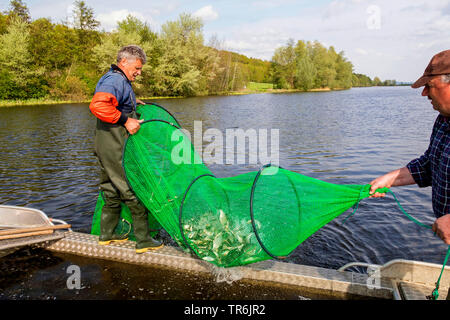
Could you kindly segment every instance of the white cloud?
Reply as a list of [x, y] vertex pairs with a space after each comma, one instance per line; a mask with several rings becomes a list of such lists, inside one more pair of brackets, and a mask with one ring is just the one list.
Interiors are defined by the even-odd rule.
[[108, 31], [110, 31], [116, 28], [118, 22], [123, 20], [129, 15], [131, 15], [143, 22], [147, 22], [151, 27], [154, 27], [154, 23], [151, 19], [147, 19], [144, 15], [138, 12], [133, 11], [129, 11], [126, 9], [122, 9], [96, 15], [96, 19], [101, 22], [101, 27]]
[[276, 48], [285, 45], [289, 38], [288, 33], [282, 32], [276, 27], [266, 25], [256, 24], [248, 24], [250, 25], [241, 26], [241, 28], [236, 28], [230, 33], [231, 37], [229, 36], [225, 41], [225, 47], [224, 49], [245, 54], [250, 57], [259, 58], [267, 60], [270, 60]]
[[194, 12], [193, 16], [200, 18], [205, 22], [207, 21], [211, 21], [216, 20], [219, 16], [217, 12], [215, 11], [211, 5], [209, 5], [204, 7], [203, 7], [198, 10], [195, 12]]
[[[417, 0], [412, 8], [410, 0], [338, 0], [321, 7], [305, 8], [290, 17], [274, 16], [228, 27], [225, 34], [227, 46], [243, 54], [270, 60], [275, 49], [281, 45], [285, 45], [288, 39], [312, 41], [318, 40], [327, 46], [334, 46], [337, 52], [344, 51], [345, 55], [354, 65], [355, 72], [367, 74], [371, 77], [378, 76], [383, 79], [395, 79], [399, 81], [413, 81], [421, 74], [431, 58], [435, 53], [450, 48], [450, 22], [448, 16], [450, 0]], [[375, 6], [379, 11], [367, 10], [371, 6]], [[371, 27], [374, 21], [379, 23], [375, 29]], [[379, 17], [380, 21], [370, 20]]]
[[367, 51], [361, 48], [356, 48], [355, 51], [359, 54], [363, 55], [367, 55], [368, 53]]
[[252, 7], [253, 7], [256, 9], [271, 9], [276, 8], [287, 5], [291, 4], [296, 1], [294, 0], [279, 0], [275, 1], [261, 0], [255, 0], [257, 1], [253, 1], [250, 3]]

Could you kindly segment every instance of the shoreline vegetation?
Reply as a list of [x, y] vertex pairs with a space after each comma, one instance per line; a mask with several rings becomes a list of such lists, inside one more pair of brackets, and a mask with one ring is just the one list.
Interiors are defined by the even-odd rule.
[[99, 78], [109, 70], [111, 64], [115, 63], [117, 51], [125, 45], [136, 44], [143, 48], [147, 55], [142, 74], [133, 84], [135, 93], [141, 100], [203, 96], [270, 93], [312, 92], [349, 89], [353, 87], [386, 86], [398, 85], [395, 80], [382, 80], [377, 77], [373, 79], [363, 74], [356, 73], [353, 65], [345, 56], [343, 51], [337, 52], [333, 46], [326, 47], [318, 41], [290, 40], [283, 46], [276, 48], [270, 61], [250, 57], [224, 49], [224, 45], [214, 36], [208, 41], [204, 40], [202, 20], [188, 13], [181, 13], [177, 20], [164, 23], [159, 31], [153, 31], [147, 23], [131, 15], [118, 22], [114, 31], [105, 31], [95, 17], [94, 11], [82, 0], [75, 0], [69, 20], [55, 23], [49, 18], [32, 19], [26, 3], [21, 0], [11, 0], [9, 9], [0, 13], [0, 106], [34, 105], [90, 102]]
[[[200, 95], [196, 97], [207, 96], [232, 96], [256, 94], [268, 93], [272, 94], [287, 93], [300, 93], [323, 92], [339, 91], [352, 89], [350, 88], [317, 88], [308, 90], [296, 89], [274, 89], [273, 84], [263, 83], [254, 83], [249, 86], [251, 88], [246, 88], [233, 92], [225, 92], [206, 95]], [[34, 106], [47, 105], [70, 104], [88, 104], [92, 101], [90, 99], [82, 100], [62, 100], [47, 98], [34, 98], [36, 99], [18, 100], [0, 100], [0, 107]], [[142, 101], [169, 99], [180, 99], [189, 98], [189, 96], [163, 96], [141, 97], [136, 97]], [[357, 86], [352, 88], [358, 88]]]

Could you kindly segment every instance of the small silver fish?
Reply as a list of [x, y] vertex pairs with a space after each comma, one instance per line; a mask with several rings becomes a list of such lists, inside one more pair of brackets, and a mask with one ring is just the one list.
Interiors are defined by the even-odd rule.
[[222, 209], [219, 209], [219, 220], [220, 222], [224, 227], [228, 225], [228, 221], [226, 216]]

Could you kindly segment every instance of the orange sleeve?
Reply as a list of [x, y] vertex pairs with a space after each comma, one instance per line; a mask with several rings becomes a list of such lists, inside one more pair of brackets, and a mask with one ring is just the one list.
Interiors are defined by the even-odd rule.
[[118, 106], [118, 102], [115, 96], [110, 93], [100, 92], [96, 92], [89, 106], [90, 110], [96, 117], [105, 122], [110, 123], [117, 123], [121, 117], [123, 118], [122, 114], [116, 107]]

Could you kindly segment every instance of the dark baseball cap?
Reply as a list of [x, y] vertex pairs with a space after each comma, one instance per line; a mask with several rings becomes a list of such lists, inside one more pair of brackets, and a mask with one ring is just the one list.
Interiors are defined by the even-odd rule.
[[411, 87], [414, 88], [418, 88], [423, 86], [427, 84], [429, 80], [435, 76], [439, 75], [450, 74], [450, 50], [445, 50], [433, 56], [433, 57], [424, 72], [423, 76], [418, 79]]

